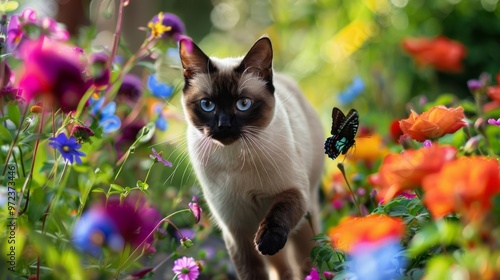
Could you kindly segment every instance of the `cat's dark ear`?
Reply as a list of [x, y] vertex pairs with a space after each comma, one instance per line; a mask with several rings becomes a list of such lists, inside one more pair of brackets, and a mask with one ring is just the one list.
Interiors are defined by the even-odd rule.
[[206, 73], [214, 71], [214, 68], [209, 58], [191, 39], [187, 38], [183, 38], [179, 40], [179, 52], [183, 69], [183, 74], [186, 79], [190, 79], [197, 73]]
[[240, 70], [245, 71], [249, 71], [254, 72], [263, 79], [271, 83], [272, 83], [272, 65], [273, 53], [271, 41], [268, 37], [261, 37], [251, 48], [243, 59], [239, 68]]

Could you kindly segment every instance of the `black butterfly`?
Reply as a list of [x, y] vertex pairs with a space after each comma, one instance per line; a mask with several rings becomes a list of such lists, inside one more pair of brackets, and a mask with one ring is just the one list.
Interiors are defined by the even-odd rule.
[[325, 152], [330, 158], [334, 159], [338, 157], [340, 153], [345, 154], [355, 143], [354, 139], [358, 129], [359, 125], [359, 115], [355, 109], [351, 109], [346, 117], [343, 112], [338, 108], [334, 107], [332, 111], [332, 127], [331, 132], [332, 136], [326, 139], [324, 147], [325, 148]]

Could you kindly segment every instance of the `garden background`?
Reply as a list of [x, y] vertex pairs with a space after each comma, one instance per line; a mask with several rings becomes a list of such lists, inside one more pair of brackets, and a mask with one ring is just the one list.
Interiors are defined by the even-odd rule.
[[[1, 221], [6, 221], [0, 236], [0, 279], [25, 279], [234, 279], [235, 275], [218, 232], [209, 219], [209, 213], [189, 164], [184, 140], [186, 127], [181, 106], [182, 72], [176, 48], [178, 39], [188, 36], [208, 54], [220, 57], [244, 55], [257, 38], [267, 33], [274, 48], [274, 69], [294, 77], [319, 113], [325, 128], [325, 139], [330, 136], [332, 107], [339, 107], [346, 113], [353, 107], [360, 113], [360, 127], [354, 148], [334, 161], [328, 158], [322, 188], [322, 217], [324, 234], [318, 236], [318, 246], [311, 254], [315, 267], [308, 279], [421, 279], [498, 279], [500, 275], [500, 179], [498, 169], [500, 108], [500, 10], [497, 0], [441, 1], [376, 0], [176, 1], [103, 0], [99, 1], [70, 0], [66, 1], [0, 1], [2, 52], [1, 80], [0, 142], [3, 177], [0, 190]], [[189, 273], [174, 269], [182, 264], [173, 261], [185, 256]], [[75, 104], [63, 98], [69, 94], [80, 96]], [[409, 115], [412, 109], [421, 116]]]

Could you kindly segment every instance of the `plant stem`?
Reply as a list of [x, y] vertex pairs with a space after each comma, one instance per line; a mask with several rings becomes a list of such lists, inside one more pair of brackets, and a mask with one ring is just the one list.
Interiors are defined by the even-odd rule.
[[354, 202], [357, 207], [360, 216], [364, 216], [363, 215], [359, 202], [358, 202], [354, 193], [350, 185], [348, 180], [347, 180], [344, 167], [342, 163], [339, 163], [337, 166], [339, 170], [340, 170], [347, 185], [352, 197]]

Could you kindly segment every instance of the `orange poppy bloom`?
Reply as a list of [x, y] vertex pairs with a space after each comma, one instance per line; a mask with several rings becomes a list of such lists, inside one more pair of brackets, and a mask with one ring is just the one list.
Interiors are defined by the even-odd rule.
[[498, 73], [497, 78], [498, 85], [488, 87], [487, 89], [487, 93], [490, 98], [492, 101], [488, 103], [487, 103], [483, 106], [483, 110], [487, 112], [495, 109], [499, 107], [500, 107], [500, 73], [499, 75]]
[[417, 150], [406, 150], [402, 153], [390, 154], [385, 157], [379, 169], [379, 172], [370, 176], [369, 181], [380, 188], [378, 195], [381, 200], [382, 198], [384, 203], [389, 201], [395, 196], [405, 190], [409, 190], [421, 186], [422, 180], [428, 175], [439, 172], [445, 163], [455, 158], [457, 150], [451, 146], [445, 146], [433, 145], [428, 148], [423, 147]]
[[409, 118], [400, 121], [400, 127], [402, 131], [413, 139], [422, 142], [428, 139], [436, 139], [441, 137], [446, 134], [450, 134], [455, 132], [467, 124], [463, 120], [465, 117], [463, 107], [453, 108], [447, 108], [444, 106], [436, 106], [425, 112], [420, 115], [411, 110]]
[[350, 252], [357, 244], [364, 243], [374, 243], [383, 241], [389, 238], [395, 238], [400, 239], [403, 237], [405, 230], [405, 225], [401, 219], [387, 216], [385, 215], [373, 214], [362, 217], [351, 217], [341, 221], [339, 225], [330, 229], [328, 234], [334, 245], [334, 247], [345, 252]]
[[430, 65], [438, 70], [448, 72], [458, 72], [462, 71], [462, 61], [465, 56], [467, 51], [464, 45], [459, 42], [451, 40], [445, 37], [441, 36], [436, 38], [427, 38], [423, 37], [417, 38], [410, 38], [404, 39], [402, 43], [403, 49], [413, 57], [417, 65], [424, 66]]
[[457, 160], [447, 163], [440, 172], [426, 177], [423, 181], [424, 195], [424, 202], [434, 217], [438, 218], [453, 212], [460, 212], [464, 211], [472, 217], [477, 217], [491, 208], [491, 200], [494, 195], [500, 192], [500, 165], [497, 160], [484, 157], [464, 157]]

